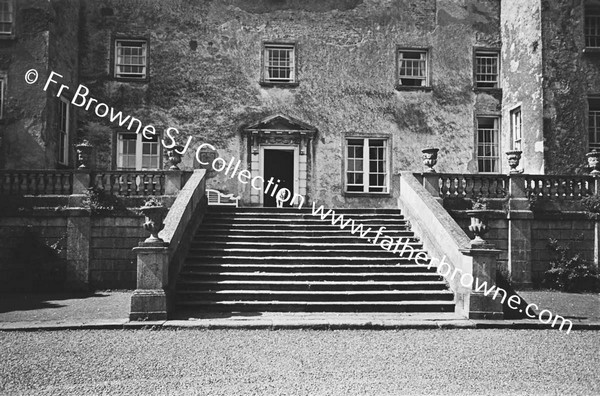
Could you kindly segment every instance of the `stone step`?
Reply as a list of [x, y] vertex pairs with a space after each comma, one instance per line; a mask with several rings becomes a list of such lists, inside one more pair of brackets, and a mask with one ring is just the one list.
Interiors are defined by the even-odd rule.
[[353, 291], [354, 290], [446, 290], [446, 284], [443, 280], [435, 281], [397, 281], [381, 280], [355, 281], [338, 280], [334, 281], [328, 280], [237, 280], [230, 279], [222, 280], [204, 280], [206, 279], [194, 280], [187, 279], [180, 281], [178, 291], [184, 291], [189, 289], [196, 290], [212, 291], [221, 290], [255, 290], [259, 289], [276, 290], [291, 290], [314, 291], [341, 290]]
[[325, 301], [213, 301], [192, 300], [194, 301], [182, 301], [177, 303], [178, 307], [190, 309], [191, 307], [197, 311], [226, 312], [259, 312], [263, 311], [286, 312], [454, 312], [454, 302], [450, 301], [429, 301], [425, 300], [415, 301], [370, 301], [366, 302], [352, 301], [339, 301], [335, 302]]
[[[312, 215], [312, 207], [303, 207], [302, 209], [294, 208], [274, 208], [252, 207], [241, 207], [237, 208], [229, 206], [209, 206], [207, 212], [210, 214], [228, 214], [233, 213], [237, 214], [252, 213], [257, 213], [261, 215], [270, 215], [296, 213], [300, 213], [304, 214], [309, 213]], [[325, 212], [329, 211], [330, 209], [336, 213], [343, 214], [372, 214], [395, 215], [401, 215], [401, 211], [399, 209], [387, 208], [324, 208]], [[317, 205], [317, 210], [321, 205]]]
[[[192, 244], [211, 243], [233, 243], [238, 244], [251, 243], [249, 244], [263, 243], [267, 244], [272, 243], [276, 243], [299, 244], [320, 242], [324, 244], [356, 244], [357, 246], [366, 245], [372, 245], [372, 243], [367, 243], [365, 239], [350, 235], [341, 235], [333, 237], [315, 236], [306, 235], [300, 236], [296, 235], [292, 236], [283, 236], [277, 232], [273, 232], [259, 237], [255, 236], [248, 236], [243, 233], [229, 235], [225, 233], [218, 235], [208, 235], [197, 236], [192, 240]], [[402, 238], [402, 243], [408, 242], [410, 244], [421, 244], [417, 238], [407, 236]]]
[[[268, 249], [260, 248], [256, 249], [236, 248], [196, 248], [192, 247], [189, 251], [188, 257], [193, 258], [200, 258], [205, 257], [211, 260], [218, 259], [230, 259], [237, 260], [249, 258], [253, 260], [258, 259], [262, 259], [271, 260], [279, 258], [293, 258], [300, 259], [313, 258], [317, 259], [326, 258], [348, 258], [366, 260], [380, 259], [399, 260], [407, 260], [412, 251], [407, 248], [405, 256], [399, 256], [400, 250], [397, 255], [382, 249], [373, 249], [369, 250], [365, 249], [358, 250], [342, 249], [331, 249], [327, 250], [323, 249]], [[413, 258], [420, 252], [426, 252], [421, 249], [415, 249], [413, 253]], [[419, 262], [423, 264], [428, 262], [428, 260], [419, 258]]]
[[219, 301], [325, 301], [333, 302], [338, 301], [396, 301], [419, 300], [452, 301], [454, 297], [453, 293], [447, 290], [429, 290], [425, 291], [417, 290], [378, 290], [344, 291], [332, 290], [325, 291], [313, 290], [308, 291], [294, 290], [279, 290], [259, 289], [257, 290], [218, 290], [214, 291], [192, 290], [178, 290], [177, 294], [180, 301], [188, 300]]
[[326, 228], [336, 228], [340, 230], [345, 230], [352, 231], [352, 227], [356, 228], [362, 225], [364, 231], [369, 228], [376, 231], [381, 227], [385, 227], [383, 233], [388, 229], [396, 229], [409, 226], [406, 220], [385, 219], [387, 220], [376, 219], [346, 224], [346, 222], [337, 222], [333, 224], [328, 220], [315, 220], [317, 219], [305, 220], [277, 219], [252, 219], [232, 220], [224, 219], [220, 218], [204, 219], [203, 223], [207, 229], [213, 226], [219, 227], [236, 225], [234, 226], [239, 227], [249, 226], [256, 227], [271, 227], [294, 228], [313, 228], [317, 229]]
[[402, 215], [400, 211], [393, 213], [365, 213], [359, 212], [345, 213], [335, 210], [330, 213], [327, 209], [323, 214], [319, 213], [314, 214], [310, 211], [287, 211], [278, 213], [260, 212], [255, 211], [251, 212], [223, 212], [217, 213], [209, 211], [205, 214], [205, 218], [237, 218], [241, 219], [248, 218], [263, 218], [274, 219], [278, 218], [297, 219], [317, 219], [322, 220], [321, 218], [324, 214], [329, 220], [333, 214], [335, 217], [342, 216], [349, 219], [386, 219], [390, 218], [399, 219], [404, 219], [404, 215]]
[[[357, 232], [353, 234], [347, 230], [342, 230], [333, 228], [307, 229], [296, 228], [291, 230], [278, 227], [268, 227], [264, 228], [250, 227], [220, 226], [201, 229], [196, 233], [195, 237], [200, 239], [208, 235], [222, 236], [231, 235], [239, 235], [259, 237], [266, 236], [280, 236], [284, 235], [290, 238], [311, 236], [312, 237], [351, 237], [361, 239], [360, 235], [367, 237], [375, 237], [378, 229], [369, 231], [366, 229], [362, 232]], [[385, 230], [385, 235], [392, 237], [395, 241], [397, 238], [414, 237], [414, 233], [406, 228], [399, 227], [396, 229]]]
[[[232, 252], [229, 254], [219, 255], [209, 252], [202, 252], [190, 251], [185, 261], [186, 264], [227, 262], [234, 263], [286, 263], [295, 262], [303, 264], [319, 263], [328, 265], [347, 264], [403, 264], [413, 263], [414, 259], [409, 259], [407, 255], [403, 256], [391, 254], [385, 251], [381, 255], [368, 251], [360, 256], [347, 252], [339, 252], [328, 255], [324, 254], [320, 251], [311, 252], [304, 255], [296, 254], [284, 254], [284, 252], [277, 252], [277, 254], [266, 252], [251, 254], [252, 255]], [[419, 260], [420, 265], [430, 262], [427, 260]]]
[[[210, 239], [205, 239], [201, 241], [192, 241], [191, 248], [195, 250], [199, 249], [208, 250], [229, 251], [226, 249], [257, 250], [267, 251], [276, 250], [289, 250], [293, 251], [298, 250], [355, 250], [382, 251], [393, 255], [394, 245], [390, 251], [385, 250], [378, 244], [374, 244], [361, 239], [358, 243], [326, 242], [322, 242], [320, 238], [314, 238], [310, 241], [296, 242], [281, 242], [273, 241], [265, 242], [261, 240], [260, 242], [250, 238], [243, 241], [225, 241]], [[409, 250], [408, 246], [417, 250], [422, 248], [422, 244], [417, 242], [408, 242], [402, 241], [399, 245], [398, 252], [402, 251], [403, 246], [407, 246], [406, 250]]]
[[[354, 227], [363, 226], [353, 234], [350, 224], [341, 230], [338, 222], [332, 225], [330, 215], [325, 219], [313, 215], [311, 209], [209, 207], [208, 213], [193, 239], [177, 282], [176, 295], [178, 307], [196, 310], [229, 311], [388, 312], [439, 312], [454, 311], [453, 293], [448, 290], [447, 283], [431, 268], [417, 264], [407, 254], [424, 252], [422, 244], [410, 229], [410, 224], [397, 209], [361, 209], [335, 210], [335, 216], [344, 215], [344, 222], [354, 220]], [[385, 228], [379, 238], [379, 243], [387, 237], [393, 238], [391, 252], [371, 243], [381, 226]], [[400, 252], [406, 244], [412, 248], [400, 256]], [[398, 253], [392, 252], [400, 238]], [[365, 232], [365, 238], [360, 238], [360, 231]]]
[[188, 263], [184, 269], [183, 274], [188, 274], [192, 272], [203, 272], [205, 271], [217, 273], [220, 271], [227, 272], [246, 272], [258, 274], [263, 273], [297, 273], [302, 274], [306, 273], [339, 274], [341, 276], [346, 273], [369, 273], [373, 274], [378, 273], [386, 274], [411, 273], [424, 273], [439, 277], [433, 267], [429, 271], [426, 267], [409, 264], [401, 265], [379, 264], [380, 263], [366, 265], [342, 263], [333, 266], [328, 264], [310, 264], [312, 263], [298, 264], [293, 262], [288, 264], [278, 263], [273, 264], [271, 263], [205, 263]]

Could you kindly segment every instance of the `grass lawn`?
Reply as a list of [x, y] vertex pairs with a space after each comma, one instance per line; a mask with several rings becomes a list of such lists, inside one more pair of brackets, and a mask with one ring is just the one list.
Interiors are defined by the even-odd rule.
[[546, 309], [550, 310], [553, 314], [562, 316], [566, 318], [596, 321], [600, 321], [600, 293], [568, 293], [556, 291], [517, 291], [520, 296], [528, 303], [536, 303], [539, 307], [539, 311]]

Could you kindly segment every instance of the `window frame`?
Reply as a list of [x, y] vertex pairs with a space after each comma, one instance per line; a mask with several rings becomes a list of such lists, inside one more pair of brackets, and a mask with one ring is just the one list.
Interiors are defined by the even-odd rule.
[[[295, 87], [299, 85], [298, 70], [298, 46], [296, 41], [263, 41], [261, 48], [261, 60], [260, 83], [261, 86], [270, 87]], [[283, 80], [280, 81], [269, 78], [267, 72], [269, 65], [267, 61], [269, 49], [274, 49], [278, 47], [291, 50], [292, 59], [290, 63], [291, 77], [289, 81]]]
[[[584, 43], [583, 42], [584, 51], [593, 52], [600, 52], [600, 2], [596, 2], [593, 4], [588, 4], [584, 6], [583, 17], [583, 22], [582, 26]], [[596, 16], [597, 22], [596, 26], [598, 35], [597, 36], [588, 36], [588, 18], [591, 18]], [[593, 37], [597, 43], [597, 45], [588, 45], [588, 37]]]
[[15, 0], [0, 0], [0, 2], [4, 2], [8, 4], [10, 16], [11, 16], [11, 22], [10, 20], [11, 27], [11, 31], [10, 33], [0, 32], [0, 39], [14, 39], [15, 37], [16, 25], [16, 4]]
[[[59, 165], [68, 166], [70, 159], [71, 121], [71, 101], [60, 95], [58, 105], [58, 117], [57, 121], [58, 141], [58, 151], [57, 162]], [[66, 110], [65, 125], [64, 132], [63, 129], [63, 104]]]
[[[511, 136], [510, 134], [511, 142], [511, 150], [523, 151], [523, 124], [521, 104], [510, 110], [510, 128]], [[518, 118], [518, 123], [516, 122]]]
[[[589, 152], [596, 150], [600, 151], [600, 96], [596, 95], [591, 95], [587, 97], [587, 116], [586, 120], [588, 133], [587, 136], [587, 147]], [[594, 124], [595, 134], [597, 138], [597, 142], [592, 143], [591, 134], [591, 129], [592, 127], [591, 122], [592, 112], [596, 113], [598, 114], [594, 114], [596, 118]], [[592, 101], [596, 101], [598, 103], [597, 110], [592, 110], [591, 107]], [[594, 144], [598, 147], [593, 147]]]
[[[130, 82], [149, 82], [150, 66], [150, 39], [146, 36], [124, 36], [120, 35], [112, 38], [110, 66], [110, 73], [112, 78], [117, 81]], [[122, 76], [118, 75], [117, 59], [118, 43], [121, 42], [142, 42], [145, 46], [145, 72], [143, 77]]]
[[[501, 118], [499, 115], [491, 114], [492, 115], [484, 114], [479, 114], [475, 116], [475, 160], [478, 174], [497, 174], [502, 172], [502, 165], [500, 153], [501, 145]], [[496, 137], [495, 147], [496, 156], [480, 156], [479, 153], [480, 144], [479, 135], [480, 128], [479, 127], [479, 119], [483, 119], [485, 118], [493, 119], [496, 127], [495, 132], [495, 139]], [[492, 171], [487, 171], [481, 170], [480, 164], [480, 160], [495, 160], [496, 169]]]
[[[476, 90], [493, 91], [502, 89], [501, 82], [501, 56], [500, 49], [496, 48], [480, 47], [475, 47], [473, 51], [473, 61], [472, 65], [473, 69], [473, 89]], [[496, 87], [490, 87], [478, 86], [478, 82], [477, 78], [479, 74], [477, 66], [479, 57], [486, 55], [495, 55], [497, 61], [496, 82]]]
[[[423, 90], [428, 91], [432, 89], [431, 82], [431, 67], [430, 48], [426, 47], [413, 47], [397, 45], [396, 48], [396, 62], [395, 67], [396, 71], [395, 78], [395, 86], [396, 90]], [[424, 54], [425, 71], [424, 76], [425, 85], [417, 86], [404, 85], [400, 84], [400, 56], [401, 52], [418, 53]]]
[[6, 72], [0, 72], [0, 120], [4, 120], [4, 111], [6, 98], [8, 79], [8, 77]]
[[[115, 132], [114, 137], [115, 142], [113, 151], [114, 155], [113, 168], [116, 170], [136, 171], [149, 170], [161, 170], [163, 165], [163, 154], [161, 151], [161, 135], [157, 132], [154, 136], [157, 142], [152, 142], [157, 146], [157, 152], [155, 155], [158, 160], [156, 168], [143, 168], [143, 161], [144, 157], [143, 148], [144, 144], [149, 142], [144, 142], [144, 137], [142, 132], [138, 133], [125, 130], [120, 130]], [[122, 136], [125, 135], [136, 135], [135, 143], [135, 168], [128, 168], [123, 166], [122, 155], [123, 157], [121, 141], [123, 141]]]
[[[354, 196], [391, 196], [391, 157], [392, 149], [391, 144], [392, 140], [390, 136], [373, 136], [349, 134], [344, 136], [343, 143], [343, 154], [342, 158], [343, 164], [343, 171], [342, 175], [343, 181], [343, 195]], [[379, 140], [384, 142], [385, 152], [384, 156], [385, 160], [385, 187], [384, 191], [367, 191], [371, 186], [369, 182], [369, 177], [371, 173], [368, 166], [370, 158], [369, 150], [363, 150], [363, 155], [362, 159], [363, 163], [363, 191], [348, 191], [348, 159], [349, 161], [348, 150], [349, 147], [348, 140], [363, 140], [363, 146], [371, 140]]]

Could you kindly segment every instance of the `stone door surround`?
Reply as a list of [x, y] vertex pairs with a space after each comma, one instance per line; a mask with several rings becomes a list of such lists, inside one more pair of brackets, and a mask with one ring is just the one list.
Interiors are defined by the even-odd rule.
[[[294, 151], [294, 170], [295, 174], [294, 187], [295, 193], [307, 198], [308, 186], [308, 166], [310, 151], [310, 143], [317, 131], [316, 128], [291, 117], [280, 114], [276, 114], [268, 117], [249, 127], [243, 129], [250, 147], [250, 170], [253, 175], [260, 175], [264, 177], [264, 149], [289, 149]], [[250, 204], [255, 205], [262, 205], [263, 197], [262, 192], [251, 188]]]

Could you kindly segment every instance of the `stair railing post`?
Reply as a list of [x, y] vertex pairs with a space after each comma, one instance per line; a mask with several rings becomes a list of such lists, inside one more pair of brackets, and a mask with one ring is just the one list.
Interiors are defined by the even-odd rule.
[[165, 181], [165, 195], [175, 195], [181, 190], [182, 184], [182, 178], [183, 172], [180, 170], [170, 170], [166, 172]]
[[440, 195], [440, 186], [439, 182], [440, 178], [440, 175], [436, 173], [423, 173], [423, 187], [441, 204], [444, 202]]
[[166, 290], [168, 286], [169, 262], [169, 245], [157, 235], [164, 227], [164, 217], [166, 210], [156, 199], [149, 199], [140, 210], [145, 216], [144, 228], [152, 234], [144, 241], [139, 243], [137, 247], [133, 249], [137, 256], [137, 286], [131, 298], [130, 320], [166, 320], [168, 308]]
[[168, 286], [168, 278], [169, 248], [163, 243], [159, 246], [160, 242], [141, 242], [138, 247], [132, 249], [137, 254], [137, 286], [131, 298], [131, 303], [130, 320], [167, 320], [167, 296], [165, 290]]
[[461, 279], [461, 287], [466, 288], [465, 293], [458, 293], [463, 295], [463, 298], [468, 298], [468, 304], [465, 300], [465, 313], [469, 319], [503, 319], [502, 294], [499, 299], [495, 299], [490, 295], [486, 296], [483, 291], [476, 291], [476, 284], [480, 285], [486, 282], [488, 289], [493, 287], [496, 283], [497, 256], [501, 251], [497, 249], [489, 248], [467, 248], [460, 251], [471, 260], [473, 281], [469, 287], [464, 285]]

